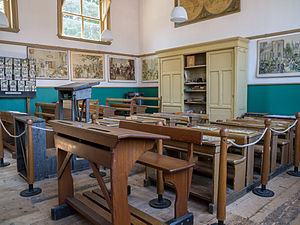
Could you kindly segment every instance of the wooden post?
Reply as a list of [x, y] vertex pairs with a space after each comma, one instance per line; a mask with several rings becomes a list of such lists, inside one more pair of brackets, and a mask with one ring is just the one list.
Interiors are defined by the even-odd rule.
[[218, 193], [217, 206], [217, 215], [218, 223], [219, 225], [224, 224], [224, 222], [226, 218], [226, 196], [227, 176], [227, 145], [228, 129], [222, 129], [220, 130], [221, 142], [220, 156], [219, 177]]
[[4, 162], [4, 148], [3, 137], [3, 133], [2, 126], [0, 123], [0, 167], [5, 167], [11, 164], [8, 162]]
[[96, 124], [96, 114], [92, 114], [92, 124]]
[[[157, 190], [158, 198], [152, 199], [153, 200], [149, 201], [149, 205], [154, 208], [158, 208], [160, 209], [167, 208], [171, 205], [171, 201], [167, 199], [163, 198], [164, 189], [163, 172], [162, 170], [157, 170]], [[162, 139], [158, 139], [157, 142], [157, 153], [160, 155], [164, 154], [163, 153], [163, 143]], [[163, 126], [163, 125], [162, 121], [158, 121], [156, 125], [159, 126]]]
[[300, 153], [300, 112], [297, 112], [296, 115], [297, 125], [296, 123], [295, 140], [294, 158], [294, 171], [288, 171], [287, 173], [290, 175], [300, 177], [299, 165]]
[[28, 96], [26, 99], [26, 106], [27, 114], [30, 115], [30, 99]]
[[27, 122], [27, 141], [28, 145], [27, 150], [27, 182], [29, 186], [29, 189], [24, 190], [19, 194], [23, 197], [28, 197], [36, 195], [40, 193], [41, 193], [42, 190], [39, 188], [33, 188], [34, 178], [34, 160], [33, 143], [33, 139], [32, 128], [33, 120], [31, 119], [27, 119], [26, 124]]
[[270, 127], [271, 123], [271, 119], [265, 119], [265, 127], [267, 130], [264, 136], [264, 143], [263, 158], [261, 174], [261, 188], [257, 188], [253, 189], [253, 193], [259, 196], [264, 197], [272, 197], [274, 196], [274, 192], [265, 188], [268, 182], [269, 171], [270, 167], [269, 168], [270, 160], [270, 150], [271, 132]]

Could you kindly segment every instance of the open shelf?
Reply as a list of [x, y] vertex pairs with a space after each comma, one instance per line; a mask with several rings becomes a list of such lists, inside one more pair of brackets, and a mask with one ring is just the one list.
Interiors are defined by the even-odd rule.
[[206, 65], [196, 65], [194, 66], [190, 66], [183, 68], [186, 69], [193, 69], [206, 67]]
[[184, 102], [185, 104], [196, 105], [206, 105], [206, 102]]
[[202, 93], [200, 92], [204, 93], [207, 91], [205, 90], [186, 90], [183, 92], [190, 93]]
[[206, 82], [189, 82], [191, 83], [186, 82], [183, 84], [188, 85], [206, 85]]

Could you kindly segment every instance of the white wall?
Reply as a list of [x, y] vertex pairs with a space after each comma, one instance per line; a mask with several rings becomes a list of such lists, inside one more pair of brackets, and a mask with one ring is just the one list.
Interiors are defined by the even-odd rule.
[[[174, 5], [174, 0], [140, 0], [140, 51], [145, 54], [159, 50], [192, 44], [216, 40], [237, 36], [246, 37], [283, 31], [300, 28], [300, 0], [241, 0], [241, 10], [240, 12], [196, 23], [176, 28], [170, 20], [170, 15]], [[255, 79], [256, 59], [256, 40], [252, 40], [249, 45], [249, 61], [248, 82], [252, 84], [257, 83], [289, 83], [300, 82], [300, 78], [266, 79]]]
[[[139, 0], [113, 0], [111, 6], [111, 24], [114, 40], [110, 46], [83, 42], [60, 39], [57, 36], [57, 0], [18, 0], [18, 13], [19, 17], [20, 31], [17, 33], [6, 32], [0, 31], [0, 40], [12, 41], [37, 44], [66, 47], [82, 49], [86, 49], [129, 54], [138, 55], [140, 54], [139, 21]], [[4, 44], [0, 44], [0, 56], [17, 57], [23, 58], [27, 56], [27, 49], [23, 46], [17, 46]], [[143, 85], [138, 77], [137, 83], [108, 83], [107, 74], [108, 71], [106, 67], [106, 82], [102, 82], [100, 86], [129, 86], [134, 87]], [[54, 81], [38, 80], [37, 85], [40, 86], [55, 86], [64, 84], [70, 81]], [[141, 72], [139, 59], [136, 62], [136, 76], [140, 77]], [[147, 84], [143, 86], [151, 86], [151, 84]]]

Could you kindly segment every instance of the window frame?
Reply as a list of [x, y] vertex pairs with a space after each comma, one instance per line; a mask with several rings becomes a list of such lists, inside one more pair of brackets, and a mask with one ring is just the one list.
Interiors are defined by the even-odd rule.
[[18, 11], [18, 5], [17, 0], [3, 0], [4, 4], [4, 11], [8, 19], [9, 25], [9, 27], [5, 28], [0, 28], [0, 31], [12, 32], [17, 33], [21, 30], [19, 28]]
[[[103, 11], [102, 6], [103, 0], [99, 0], [99, 19], [92, 18], [87, 16], [79, 15], [67, 12], [63, 12], [63, 4], [65, 0], [57, 0], [57, 17], [58, 35], [57, 33], [58, 38], [76, 41], [86, 42], [98, 44], [109, 45], [112, 43], [110, 42], [104, 41], [98, 40], [100, 41], [87, 39], [80, 37], [82, 38], [79, 38], [68, 36], [63, 35], [63, 14], [72, 16], [81, 17], [82, 19], [82, 37], [84, 33], [83, 24], [83, 20], [86, 19], [98, 21], [100, 22], [101, 29], [100, 30], [100, 36], [104, 29], [110, 29], [110, 3], [106, 13], [106, 14], [104, 18], [102, 18], [102, 13]], [[82, 12], [82, 0], [81, 1], [81, 14]], [[104, 21], [106, 22], [104, 24], [103, 20]]]

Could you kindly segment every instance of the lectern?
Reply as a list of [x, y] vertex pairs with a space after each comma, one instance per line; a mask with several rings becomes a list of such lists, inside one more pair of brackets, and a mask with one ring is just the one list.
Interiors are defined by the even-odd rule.
[[[100, 82], [77, 82], [69, 84], [60, 86], [54, 88], [59, 91], [58, 92], [59, 106], [59, 120], [63, 120], [63, 101], [66, 100], [71, 100], [72, 102], [72, 121], [82, 121], [83, 114], [84, 110], [86, 112], [85, 114], [86, 122], [89, 122], [89, 100], [91, 97], [91, 87], [100, 84]], [[82, 107], [81, 111], [78, 103], [79, 100], [83, 100]]]

